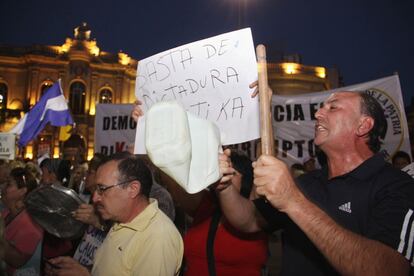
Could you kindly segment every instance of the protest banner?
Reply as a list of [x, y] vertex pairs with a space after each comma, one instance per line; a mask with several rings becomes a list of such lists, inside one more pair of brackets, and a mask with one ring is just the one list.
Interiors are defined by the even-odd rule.
[[316, 93], [305, 94], [294, 96], [284, 96], [272, 95], [272, 119], [276, 145], [278, 149], [278, 157], [289, 164], [300, 163], [309, 156], [315, 157], [315, 145], [313, 144], [315, 119], [315, 114], [323, 102], [330, 94], [340, 91], [365, 91], [375, 97], [384, 110], [387, 121], [387, 130], [386, 135], [383, 139], [383, 144], [382, 148], [390, 157], [397, 151], [402, 150], [410, 154], [410, 147], [407, 123], [398, 75], [394, 75], [376, 80], [354, 85]]
[[15, 152], [16, 146], [15, 142], [16, 138], [16, 135], [11, 133], [0, 133], [0, 159], [14, 160], [15, 156]]
[[95, 131], [95, 152], [109, 155], [118, 152], [131, 150], [133, 147], [136, 129], [136, 123], [131, 116], [131, 112], [133, 108], [133, 104], [96, 104]]
[[[160, 101], [177, 100], [182, 104], [186, 110], [201, 118], [210, 120], [220, 128], [223, 145], [239, 143], [259, 138], [259, 110], [257, 98], [251, 99], [248, 85], [257, 79], [257, 67], [253, 42], [250, 29], [243, 29], [184, 45], [155, 55], [140, 61], [138, 65], [138, 75], [136, 81], [136, 97], [143, 101], [142, 109], [145, 113], [154, 104]], [[138, 124], [135, 153], [145, 153], [144, 143], [145, 117], [141, 117]]]

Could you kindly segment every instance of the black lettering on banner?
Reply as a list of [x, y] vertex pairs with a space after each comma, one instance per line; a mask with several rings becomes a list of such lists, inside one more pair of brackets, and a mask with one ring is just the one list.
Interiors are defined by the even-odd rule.
[[130, 117], [126, 115], [124, 116], [119, 116], [118, 119], [119, 120], [118, 125], [119, 127], [117, 128], [121, 130], [123, 129], [127, 129], [128, 127], [128, 117]]
[[101, 146], [101, 150], [100, 152], [105, 155], [109, 156], [115, 153], [124, 151], [126, 146], [124, 141], [120, 142], [115, 142], [115, 145], [105, 146]]
[[[386, 117], [387, 117], [391, 120], [393, 132], [393, 135], [401, 134], [402, 132], [401, 124], [400, 119], [398, 113], [393, 104], [391, 104], [385, 107], [386, 113]], [[386, 137], [382, 137], [380, 138], [384, 138]]]
[[108, 130], [110, 126], [110, 118], [108, 117], [103, 117], [103, 130]]
[[280, 122], [284, 120], [283, 111], [284, 111], [283, 106], [279, 105], [275, 105], [273, 109], [273, 117], [276, 122]]
[[116, 130], [118, 129], [117, 126], [117, 116], [112, 116], [111, 119], [112, 126], [111, 128], [112, 130]]
[[294, 107], [294, 114], [293, 121], [304, 121], [305, 119], [305, 118], [302, 106], [301, 104], [295, 104]]
[[[279, 145], [281, 145], [281, 151], [279, 150], [277, 151], [282, 153], [282, 157], [287, 157], [289, 152], [290, 151], [296, 152], [294, 156], [299, 159], [305, 156], [305, 145], [307, 148], [307, 154], [310, 156], [315, 156], [316, 152], [315, 150], [315, 146], [313, 142], [314, 141], [313, 139], [309, 140], [296, 140], [292, 141], [286, 140], [280, 140], [276, 139], [275, 142], [275, 147], [279, 149]], [[289, 154], [291, 156], [294, 154]]]
[[137, 123], [132, 117], [129, 117], [129, 128], [132, 129], [136, 129]]
[[294, 141], [295, 146], [296, 144], [297, 150], [297, 157], [299, 158], [303, 157], [303, 146], [305, 142], [304, 140], [299, 140], [301, 141]]
[[321, 108], [323, 105], [323, 103], [311, 103], [309, 106], [309, 108], [311, 120], [316, 120], [316, 119], [315, 115], [319, 108]]
[[291, 141], [283, 140], [282, 143], [282, 155], [283, 157], [287, 157], [287, 152], [293, 149], [293, 143]]
[[109, 155], [108, 152], [108, 147], [106, 146], [101, 146], [101, 148], [100, 152], [103, 154], [108, 156]]
[[292, 104], [286, 104], [285, 106], [281, 105], [275, 105], [273, 108], [273, 117], [276, 122], [287, 121], [304, 121], [305, 119], [304, 112], [301, 104], [296, 104], [290, 105]]
[[314, 140], [312, 139], [308, 141], [308, 152], [309, 156], [316, 156], [316, 151], [314, 143]]

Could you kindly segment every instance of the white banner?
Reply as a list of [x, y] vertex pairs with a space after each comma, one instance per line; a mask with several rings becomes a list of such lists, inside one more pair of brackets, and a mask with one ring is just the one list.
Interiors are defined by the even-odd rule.
[[[161, 101], [176, 100], [182, 103], [186, 110], [201, 118], [214, 122], [221, 130], [223, 145], [239, 143], [259, 138], [259, 111], [258, 100], [250, 98], [249, 84], [257, 79], [257, 66], [251, 30], [247, 28], [191, 43], [163, 52], [140, 61], [138, 65], [138, 75], [136, 81], [136, 97], [143, 101], [144, 114], [154, 103]], [[138, 123], [136, 146], [135, 152], [140, 153], [145, 152], [144, 141], [145, 120], [142, 116]]]
[[298, 163], [303, 163], [303, 160], [310, 156], [315, 156], [315, 147], [313, 143], [315, 119], [315, 113], [326, 98], [334, 92], [343, 91], [366, 91], [375, 97], [384, 109], [388, 124], [386, 136], [384, 139], [383, 149], [391, 156], [397, 151], [401, 150], [411, 154], [407, 123], [398, 75], [388, 77], [368, 82], [317, 93], [305, 94], [294, 96], [281, 96], [273, 95], [272, 102], [272, 119], [275, 139], [278, 149], [278, 157], [289, 164]]
[[12, 133], [0, 133], [0, 159], [3, 159], [14, 160], [15, 156], [15, 152], [16, 146], [15, 142], [16, 138], [16, 135]]
[[136, 129], [136, 123], [131, 116], [133, 105], [131, 104], [96, 104], [95, 131], [95, 151], [106, 155], [110, 155], [117, 152], [127, 151], [131, 151], [133, 147]]

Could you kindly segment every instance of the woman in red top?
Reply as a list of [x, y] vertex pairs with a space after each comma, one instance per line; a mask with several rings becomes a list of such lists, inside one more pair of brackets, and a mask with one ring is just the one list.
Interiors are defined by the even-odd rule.
[[[2, 214], [5, 224], [5, 238], [6, 242], [5, 255], [5, 261], [7, 265], [7, 271], [9, 275], [14, 275], [15, 270], [24, 267], [27, 271], [39, 273], [40, 263], [40, 251], [38, 251], [39, 255], [37, 261], [32, 258], [41, 243], [43, 236], [43, 231], [31, 218], [25, 210], [24, 199], [37, 185], [35, 178], [25, 169], [21, 168], [16, 168], [11, 171], [10, 175], [2, 189], [2, 200], [7, 209]], [[29, 259], [33, 263], [33, 267], [27, 267]]]
[[[177, 185], [170, 179], [166, 180], [167, 176], [162, 173], [162, 178], [167, 185], [172, 196], [176, 202], [187, 214], [193, 218], [193, 223], [191, 227], [184, 236], [184, 260], [185, 264], [184, 271], [184, 275], [194, 275], [198, 276], [209, 275], [215, 275], [219, 276], [226, 275], [260, 275], [268, 256], [268, 251], [267, 236], [263, 233], [248, 234], [242, 233], [236, 230], [228, 224], [224, 216], [221, 215], [219, 204], [214, 191], [205, 190], [196, 194], [188, 194], [181, 187]], [[231, 158], [231, 162], [237, 173], [232, 178], [232, 185], [238, 188], [244, 197], [249, 198], [253, 182], [253, 176], [252, 161], [246, 156], [232, 151]]]

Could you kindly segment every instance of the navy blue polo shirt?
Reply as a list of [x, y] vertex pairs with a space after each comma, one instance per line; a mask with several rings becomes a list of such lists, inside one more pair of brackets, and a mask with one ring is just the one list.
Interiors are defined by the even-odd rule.
[[[339, 224], [349, 230], [368, 238], [382, 242], [401, 253], [413, 265], [414, 211], [414, 181], [408, 174], [394, 168], [388, 163], [384, 161], [383, 154], [378, 153], [347, 174], [333, 178], [328, 180], [328, 171], [326, 167], [301, 176], [297, 180], [297, 184], [308, 199], [317, 205]], [[268, 223], [269, 231], [283, 229], [282, 235], [283, 241], [282, 275], [333, 275], [338, 274], [301, 230], [289, 219], [287, 215], [278, 211], [262, 198], [254, 201], [256, 207]]]

